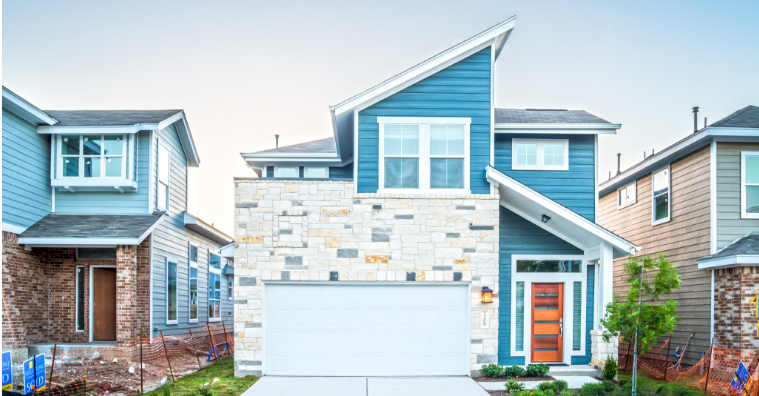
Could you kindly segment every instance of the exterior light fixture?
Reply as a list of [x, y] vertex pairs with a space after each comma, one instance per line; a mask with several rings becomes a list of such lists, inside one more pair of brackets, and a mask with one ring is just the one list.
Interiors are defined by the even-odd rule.
[[486, 286], [482, 288], [481, 293], [481, 302], [484, 303], [492, 303], [492, 294], [493, 290], [492, 290], [488, 287]]
[[548, 216], [544, 214], [543, 213], [541, 220], [543, 221], [541, 222], [547, 223], [551, 218]]

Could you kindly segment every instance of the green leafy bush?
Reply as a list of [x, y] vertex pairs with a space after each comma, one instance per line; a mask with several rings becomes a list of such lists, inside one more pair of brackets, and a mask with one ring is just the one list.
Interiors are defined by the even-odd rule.
[[576, 396], [576, 394], [574, 390], [567, 389], [563, 391], [562, 391], [560, 395], [561, 396]]
[[606, 387], [601, 383], [585, 383], [579, 391], [579, 396], [605, 396], [607, 393]]
[[606, 380], [601, 382], [602, 387], [604, 388], [606, 392], [612, 392], [616, 387], [616, 386], [612, 381]]
[[657, 394], [663, 396], [699, 396], [703, 394], [697, 390], [680, 384], [672, 383], [662, 385], [657, 391]]
[[509, 379], [505, 384], [505, 388], [506, 392], [514, 394], [523, 390], [524, 390], [525, 386], [524, 383], [511, 379]]
[[602, 375], [604, 379], [610, 380], [614, 379], [617, 375], [618, 368], [617, 361], [613, 357], [609, 356], [606, 360], [602, 371]]
[[509, 378], [524, 376], [526, 372], [523, 368], [517, 365], [513, 365], [515, 366], [505, 366], [503, 367], [504, 371], [504, 375]]
[[550, 368], [548, 365], [542, 363], [538, 364], [533, 364], [527, 367], [527, 376], [534, 377], [540, 377], [544, 376], [549, 372]]
[[553, 390], [554, 394], [559, 394], [564, 390], [568, 389], [568, 382], [561, 380], [556, 380], [554, 381], [542, 382], [539, 384], [537, 389], [542, 390]]
[[495, 378], [504, 375], [504, 367], [494, 363], [492, 363], [482, 367], [479, 371], [483, 376]]
[[548, 390], [541, 390], [538, 389], [534, 390], [523, 390], [512, 394], [519, 396], [555, 396], [555, 395], [554, 391], [550, 389]]

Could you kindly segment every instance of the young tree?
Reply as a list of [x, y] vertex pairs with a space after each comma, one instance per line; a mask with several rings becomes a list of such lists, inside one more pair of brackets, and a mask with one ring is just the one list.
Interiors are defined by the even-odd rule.
[[628, 283], [632, 286], [625, 299], [621, 299], [616, 293], [612, 302], [606, 306], [606, 317], [601, 322], [605, 330], [603, 337], [606, 342], [610, 342], [613, 337], [620, 337], [631, 344], [635, 342], [636, 330], [638, 331], [637, 338], [638, 355], [650, 350], [660, 336], [674, 331], [675, 325], [680, 319], [676, 312], [677, 302], [671, 299], [662, 303], [660, 299], [662, 295], [668, 295], [681, 286], [681, 278], [678, 268], [670, 263], [665, 254], [661, 254], [655, 259], [648, 256], [641, 259], [631, 256], [624, 267]]

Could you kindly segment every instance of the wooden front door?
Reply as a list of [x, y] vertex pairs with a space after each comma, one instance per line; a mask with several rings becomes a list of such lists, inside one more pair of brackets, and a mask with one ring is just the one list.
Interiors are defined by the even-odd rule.
[[545, 362], [561, 362], [563, 349], [563, 283], [532, 283], [532, 344], [531, 359], [532, 363]]
[[116, 341], [116, 268], [93, 268], [93, 305], [92, 309], [93, 315], [93, 341]]

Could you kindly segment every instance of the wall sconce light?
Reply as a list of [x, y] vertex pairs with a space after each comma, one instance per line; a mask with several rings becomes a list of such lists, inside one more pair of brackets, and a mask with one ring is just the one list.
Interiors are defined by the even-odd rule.
[[541, 222], [547, 223], [551, 218], [548, 216], [544, 214], [543, 213], [541, 220], [543, 221]]
[[492, 296], [493, 290], [486, 286], [482, 288], [481, 293], [481, 302], [484, 303], [492, 303]]

